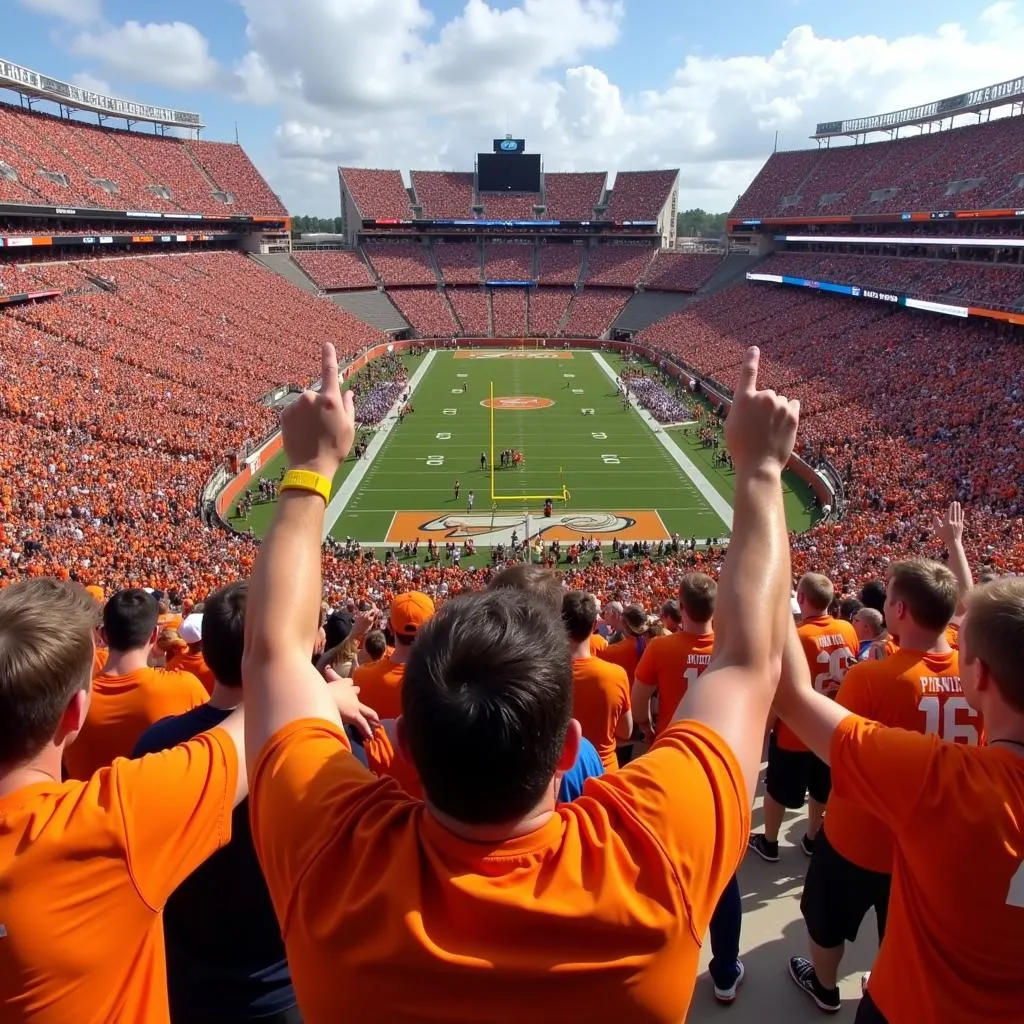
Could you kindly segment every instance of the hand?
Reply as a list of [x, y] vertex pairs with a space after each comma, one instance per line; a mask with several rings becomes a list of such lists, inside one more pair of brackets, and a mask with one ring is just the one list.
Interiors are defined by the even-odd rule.
[[760, 353], [756, 346], [746, 350], [738, 384], [725, 426], [725, 438], [737, 472], [751, 474], [764, 470], [781, 473], [793, 451], [799, 417], [800, 402], [776, 395], [773, 390], [756, 390]]
[[358, 612], [355, 617], [352, 631], [349, 637], [356, 638], [360, 638], [373, 629], [378, 620], [379, 612], [377, 608], [372, 608], [364, 612]]
[[324, 669], [324, 676], [327, 681], [328, 687], [343, 723], [357, 728], [365, 740], [369, 739], [380, 724], [379, 716], [375, 710], [358, 701], [359, 688], [351, 678], [342, 678], [329, 666]]
[[353, 396], [351, 390], [342, 395], [338, 379], [337, 355], [333, 344], [325, 342], [322, 347], [321, 392], [307, 390], [281, 413], [282, 440], [290, 468], [310, 470], [332, 479], [338, 467], [347, 457], [352, 447], [355, 431], [355, 420]]
[[935, 533], [949, 551], [956, 546], [961, 544], [962, 540], [965, 520], [962, 505], [954, 500], [949, 506], [945, 517], [936, 517], [935, 524]]

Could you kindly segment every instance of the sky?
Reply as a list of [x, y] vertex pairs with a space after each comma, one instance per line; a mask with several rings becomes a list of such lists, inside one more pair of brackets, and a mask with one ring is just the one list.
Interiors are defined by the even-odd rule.
[[[475, 155], [506, 133], [525, 138], [549, 171], [680, 168], [680, 207], [728, 211], [774, 148], [804, 148], [817, 122], [880, 113], [1003, 81], [1024, 72], [1024, 0], [826, 3], [816, 0], [242, 0], [0, 0], [4, 28], [1, 58], [105, 93], [202, 114], [205, 139], [239, 140], [292, 214], [335, 216], [339, 211], [337, 166], [471, 170]], [[17, 101], [13, 93], [0, 89], [0, 100]]]

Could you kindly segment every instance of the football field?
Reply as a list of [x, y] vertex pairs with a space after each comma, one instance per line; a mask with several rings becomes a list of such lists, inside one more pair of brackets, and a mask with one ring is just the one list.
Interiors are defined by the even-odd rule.
[[[392, 546], [417, 540], [462, 541], [472, 536], [478, 547], [510, 542], [513, 533], [569, 542], [592, 536], [603, 541], [667, 541], [673, 532], [699, 540], [728, 537], [731, 524], [732, 471], [714, 466], [714, 451], [701, 446], [694, 423], [666, 430], [633, 406], [624, 410], [613, 381], [622, 364], [614, 354], [534, 348], [503, 351], [486, 349], [437, 352], [407, 361], [413, 376], [412, 410], [401, 422], [389, 415], [364, 459], [349, 459], [338, 475], [326, 518], [327, 532], [340, 539], [351, 537], [371, 546]], [[811, 523], [810, 492], [795, 478], [787, 481], [787, 511], [792, 529], [806, 529]], [[251, 526], [258, 535], [266, 528], [273, 505], [256, 505], [241, 526]], [[500, 466], [501, 450], [516, 449], [524, 458], [519, 467]], [[282, 465], [275, 459], [265, 471], [276, 476]], [[546, 498], [553, 499], [552, 516], [542, 515]]]

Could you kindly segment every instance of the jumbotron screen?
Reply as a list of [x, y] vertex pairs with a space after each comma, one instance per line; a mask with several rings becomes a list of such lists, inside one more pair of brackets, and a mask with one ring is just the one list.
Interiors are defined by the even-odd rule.
[[519, 154], [511, 155], [492, 153], [478, 155], [478, 189], [483, 192], [539, 192], [541, 165], [539, 154]]

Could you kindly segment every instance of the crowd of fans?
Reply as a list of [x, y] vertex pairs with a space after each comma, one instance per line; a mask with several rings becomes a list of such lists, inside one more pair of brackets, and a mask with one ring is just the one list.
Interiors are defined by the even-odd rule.
[[403, 182], [401, 172], [397, 170], [390, 170], [343, 167], [338, 170], [343, 188], [353, 200], [362, 219], [388, 219], [411, 220], [413, 215], [408, 193]]
[[460, 325], [462, 334], [474, 337], [491, 337], [491, 310], [488, 291], [482, 287], [477, 288], [451, 288], [446, 291]]
[[538, 283], [542, 285], [557, 286], [575, 286], [579, 281], [585, 250], [584, 246], [572, 244], [549, 244], [538, 246]]
[[492, 311], [493, 337], [517, 339], [528, 335], [527, 318], [527, 290], [522, 288], [512, 288], [507, 287], [489, 289]]
[[586, 278], [586, 286], [602, 286], [635, 288], [641, 279], [646, 274], [657, 249], [648, 244], [640, 243], [618, 243], [602, 245], [592, 249], [589, 254]]
[[674, 381], [666, 375], [656, 375], [639, 369], [622, 371], [621, 382], [626, 394], [632, 397], [661, 424], [674, 424], [690, 421], [694, 418], [690, 405], [687, 401], [688, 393], [679, 381]]
[[421, 208], [423, 216], [429, 219], [462, 219], [473, 218], [474, 190], [474, 176], [472, 172], [414, 171], [409, 175], [417, 203]]
[[359, 252], [354, 250], [306, 250], [308, 251], [293, 251], [292, 258], [313, 282], [319, 287], [325, 290], [345, 290], [366, 289], [374, 286], [374, 282]]
[[352, 387], [355, 397], [357, 422], [362, 426], [371, 427], [379, 424], [394, 405], [407, 394], [409, 379], [408, 371], [401, 357], [393, 352], [375, 360], [362, 369]]
[[475, 242], [438, 242], [434, 248], [435, 259], [446, 284], [477, 284], [481, 282], [481, 250], [479, 244]]
[[663, 291], [697, 292], [708, 281], [722, 263], [722, 255], [710, 253], [682, 253], [669, 250], [659, 250], [650, 264], [641, 282], [645, 289]]
[[574, 296], [568, 318], [562, 331], [564, 337], [598, 338], [607, 330], [622, 311], [633, 293], [627, 290], [614, 288], [588, 289], [579, 292]]
[[656, 171], [619, 171], [615, 177], [607, 214], [607, 218], [617, 222], [642, 221], [654, 221], [658, 219], [676, 185], [679, 174], [678, 170], [660, 170]]
[[444, 291], [434, 288], [414, 288], [391, 288], [388, 293], [392, 301], [413, 328], [424, 338], [444, 338], [454, 336], [459, 330], [448, 298]]

